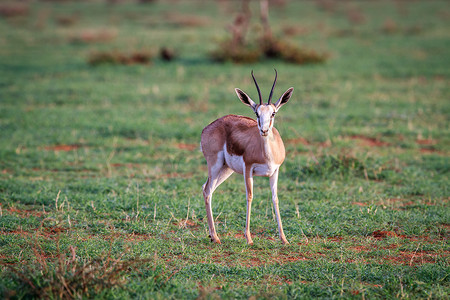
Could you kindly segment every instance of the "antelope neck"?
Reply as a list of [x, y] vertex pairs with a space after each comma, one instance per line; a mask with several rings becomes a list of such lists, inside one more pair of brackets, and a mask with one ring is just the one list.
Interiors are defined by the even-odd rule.
[[267, 136], [261, 136], [260, 134], [260, 140], [263, 151], [263, 154], [266, 159], [271, 162], [272, 161], [274, 160], [272, 151], [273, 151], [271, 144], [271, 142], [274, 142], [273, 129], [272, 131], [272, 127], [269, 131]]

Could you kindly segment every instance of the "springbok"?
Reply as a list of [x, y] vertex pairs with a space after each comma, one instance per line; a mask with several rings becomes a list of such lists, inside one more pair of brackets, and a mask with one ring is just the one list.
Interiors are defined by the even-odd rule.
[[257, 89], [259, 97], [259, 104], [255, 103], [245, 92], [237, 88], [235, 90], [240, 100], [246, 105], [252, 108], [256, 115], [257, 120], [242, 116], [232, 115], [227, 115], [214, 121], [203, 129], [201, 136], [201, 148], [207, 162], [208, 172], [208, 179], [202, 188], [206, 208], [210, 237], [212, 242], [221, 243], [215, 228], [211, 205], [212, 195], [216, 188], [234, 172], [242, 174], [245, 181], [247, 205], [245, 235], [248, 244], [253, 244], [250, 229], [251, 204], [253, 197], [253, 176], [262, 176], [269, 177], [273, 203], [277, 220], [279, 235], [283, 244], [289, 244], [283, 231], [278, 202], [277, 187], [279, 168], [285, 158], [285, 148], [279, 132], [273, 127], [275, 115], [282, 106], [287, 103], [292, 95], [293, 87], [289, 88], [279, 99], [275, 104], [271, 103], [272, 94], [277, 80], [277, 73], [275, 69], [275, 79], [268, 100], [267, 104], [263, 103], [260, 90], [252, 71], [252, 77]]

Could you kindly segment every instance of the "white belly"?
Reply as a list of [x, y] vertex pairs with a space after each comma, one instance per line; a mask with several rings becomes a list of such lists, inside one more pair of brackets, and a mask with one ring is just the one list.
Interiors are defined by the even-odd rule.
[[[240, 174], [244, 173], [245, 164], [242, 156], [238, 156], [232, 155], [228, 153], [226, 147], [226, 143], [223, 150], [225, 160], [227, 165], [235, 172]], [[263, 164], [252, 164], [252, 174], [255, 176], [266, 176], [264, 177], [272, 176], [276, 169], [278, 169], [280, 165], [273, 163], [269, 163]]]
[[278, 169], [280, 165], [278, 165], [274, 163], [269, 163], [265, 164], [255, 164], [252, 166], [253, 170], [253, 175], [258, 176], [263, 176], [268, 177], [272, 176], [276, 169]]
[[244, 170], [244, 165], [245, 167], [244, 161], [242, 156], [238, 156], [232, 155], [227, 152], [227, 148], [225, 143], [224, 145], [224, 149], [223, 151], [225, 160], [227, 165], [235, 172], [241, 174], [243, 174]]

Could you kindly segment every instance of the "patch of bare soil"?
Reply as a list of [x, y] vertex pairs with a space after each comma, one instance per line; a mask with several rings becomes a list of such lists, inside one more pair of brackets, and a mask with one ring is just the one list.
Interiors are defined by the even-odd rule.
[[134, 233], [130, 234], [122, 234], [117, 237], [119, 237], [124, 239], [125, 241], [130, 242], [139, 242], [151, 239], [153, 237], [149, 234], [143, 234]]
[[14, 214], [22, 218], [26, 218], [31, 216], [40, 217], [41, 217], [47, 214], [47, 213], [43, 211], [29, 210], [21, 210], [16, 208], [10, 207], [12, 208], [8, 208], [6, 211], [12, 214]]
[[444, 155], [444, 153], [443, 152], [436, 149], [435, 146], [436, 145], [438, 144], [438, 141], [434, 139], [417, 139], [416, 142], [416, 144], [421, 146], [420, 148], [420, 152], [424, 154], [435, 154]]
[[405, 237], [405, 236], [397, 234], [396, 232], [390, 231], [377, 230], [373, 232], [372, 235], [375, 239], [383, 239], [389, 237]]
[[415, 204], [414, 202], [409, 199], [399, 198], [390, 198], [383, 200], [383, 202], [378, 204], [382, 205], [385, 209], [387, 207], [391, 208], [395, 210], [405, 209], [409, 206], [411, 206]]
[[433, 148], [420, 148], [420, 152], [424, 154], [431, 154], [438, 153], [436, 154], [441, 154], [443, 153]]
[[430, 251], [400, 251], [397, 255], [385, 256], [383, 259], [395, 264], [408, 265], [412, 266], [413, 265], [421, 265], [427, 263], [436, 263], [437, 259], [441, 257], [449, 258], [450, 254], [450, 251], [446, 251], [443, 253], [438, 253]]
[[111, 164], [111, 167], [125, 167], [130, 169], [141, 166], [140, 164], [134, 163], [115, 163]]
[[422, 145], [433, 145], [437, 144], [437, 140], [429, 139], [417, 139], [416, 142], [417, 144]]
[[352, 205], [363, 206], [368, 206], [368, 204], [360, 202], [352, 202]]
[[18, 229], [20, 230], [4, 231], [0, 231], [0, 235], [11, 235], [25, 237], [29, 238], [36, 237], [42, 237], [50, 240], [54, 240], [58, 239], [58, 235], [63, 232], [65, 232], [68, 230], [66, 228], [58, 227], [46, 227], [42, 228], [37, 228], [26, 230]]
[[59, 145], [53, 145], [44, 147], [45, 150], [50, 151], [62, 151], [64, 152], [73, 151], [78, 149], [82, 146], [78, 144], [67, 145], [65, 144], [61, 144]]
[[176, 146], [178, 149], [191, 151], [195, 150], [199, 148], [199, 145], [197, 144], [189, 144], [183, 143], [179, 143], [177, 144], [176, 145]]
[[354, 135], [349, 137], [351, 138], [349, 139], [356, 140], [361, 146], [372, 147], [385, 147], [390, 145], [389, 143], [381, 141], [378, 139], [369, 137], [362, 135]]
[[200, 228], [200, 224], [192, 220], [187, 219], [187, 220], [182, 219], [177, 222], [176, 222], [172, 224], [175, 225], [179, 227], [180, 228], [185, 228], [194, 229], [198, 230]]

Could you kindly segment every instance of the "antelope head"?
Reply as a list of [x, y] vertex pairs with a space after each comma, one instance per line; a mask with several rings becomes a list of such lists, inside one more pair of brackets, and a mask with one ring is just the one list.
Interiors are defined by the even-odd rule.
[[292, 95], [293, 89], [292, 87], [287, 90], [278, 100], [274, 105], [271, 101], [274, 89], [277, 79], [277, 72], [275, 69], [275, 77], [273, 85], [267, 103], [263, 103], [260, 89], [254, 76], [252, 70], [252, 77], [257, 89], [259, 97], [259, 104], [257, 104], [244, 92], [238, 88], [235, 89], [237, 95], [242, 102], [246, 105], [252, 108], [256, 115], [259, 132], [262, 137], [267, 137], [271, 133], [273, 126], [274, 122], [274, 118], [276, 114], [281, 107], [288, 102]]

